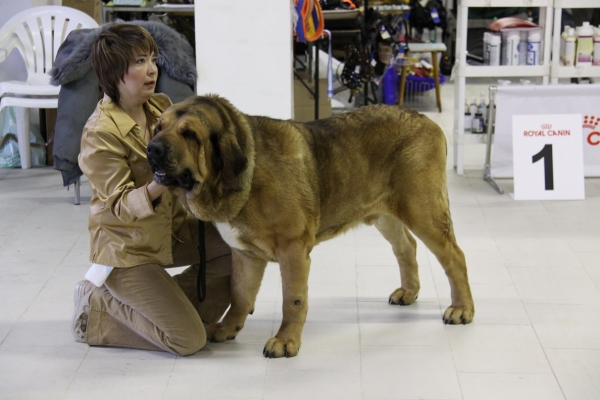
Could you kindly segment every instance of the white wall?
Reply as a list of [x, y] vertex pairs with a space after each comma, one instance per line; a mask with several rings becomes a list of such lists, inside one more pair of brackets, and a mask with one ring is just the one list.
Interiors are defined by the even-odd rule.
[[292, 34], [290, 0], [280, 0], [240, 1], [236, 0], [195, 0], [196, 58], [198, 75], [197, 94], [215, 93], [227, 98], [235, 106], [243, 112], [256, 115], [264, 115], [276, 118], [289, 119], [293, 116]]

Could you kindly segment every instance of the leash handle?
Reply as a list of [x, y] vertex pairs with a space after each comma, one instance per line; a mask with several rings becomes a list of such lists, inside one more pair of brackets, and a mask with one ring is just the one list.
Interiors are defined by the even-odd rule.
[[199, 302], [201, 303], [205, 300], [206, 296], [206, 259], [205, 236], [205, 230], [204, 221], [199, 220], [199, 239], [198, 248], [200, 256], [200, 265], [197, 277], [197, 294]]

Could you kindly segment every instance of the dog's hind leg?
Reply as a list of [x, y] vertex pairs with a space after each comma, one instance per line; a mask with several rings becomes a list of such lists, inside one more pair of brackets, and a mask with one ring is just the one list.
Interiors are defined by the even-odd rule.
[[447, 196], [433, 196], [423, 198], [419, 204], [411, 204], [415, 207], [404, 207], [405, 224], [428, 248], [436, 257], [442, 266], [448, 278], [451, 289], [452, 305], [445, 310], [443, 318], [445, 324], [464, 324], [472, 322], [474, 315], [474, 304], [469, 284], [465, 258], [464, 254], [458, 245], [455, 238], [447, 200]]
[[398, 219], [390, 215], [381, 214], [374, 224], [375, 226], [384, 237], [391, 245], [398, 262], [400, 270], [401, 283], [401, 287], [395, 290], [389, 297], [389, 303], [399, 305], [410, 305], [417, 299], [420, 286], [418, 270], [418, 266], [416, 258], [416, 241], [412, 236], [404, 224]]

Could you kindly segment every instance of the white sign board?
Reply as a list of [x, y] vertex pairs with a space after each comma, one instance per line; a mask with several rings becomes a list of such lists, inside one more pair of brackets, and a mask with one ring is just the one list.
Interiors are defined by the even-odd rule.
[[582, 136], [582, 114], [549, 114], [547, 115], [517, 115], [512, 118], [513, 145], [514, 195], [515, 200], [568, 200], [585, 199]]
[[497, 178], [513, 178], [512, 141], [512, 117], [516, 115], [561, 114], [580, 114], [584, 117], [581, 122], [584, 169], [584, 177], [600, 177], [600, 84], [581, 85], [531, 85], [525, 86], [515, 85], [498, 87], [496, 99], [497, 108], [495, 137], [492, 152], [491, 175]]

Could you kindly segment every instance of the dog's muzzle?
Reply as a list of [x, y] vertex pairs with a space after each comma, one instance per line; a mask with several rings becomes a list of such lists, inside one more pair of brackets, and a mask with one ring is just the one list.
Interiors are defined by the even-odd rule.
[[195, 183], [191, 171], [187, 168], [180, 172], [176, 171], [175, 163], [169, 158], [169, 150], [167, 146], [158, 141], [152, 141], [148, 144], [147, 151], [147, 159], [154, 175], [154, 181], [159, 184], [165, 186], [179, 186], [188, 191], [192, 189]]

